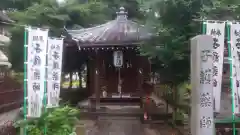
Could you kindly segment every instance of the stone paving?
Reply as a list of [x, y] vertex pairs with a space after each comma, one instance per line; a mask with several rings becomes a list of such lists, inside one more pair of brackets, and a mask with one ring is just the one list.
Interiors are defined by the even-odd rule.
[[1, 114], [0, 115], [0, 126], [2, 126], [7, 123], [15, 121], [19, 116], [20, 111], [20, 107], [19, 109], [17, 109]]
[[167, 125], [149, 124], [142, 124], [139, 119], [132, 117], [127, 117], [113, 116], [109, 117], [105, 116], [106, 117], [99, 117], [98, 121], [86, 120], [80, 121], [77, 129], [78, 135], [173, 135], [174, 131], [174, 130]]
[[[166, 124], [160, 124], [162, 125], [154, 124], [142, 124], [139, 118], [138, 117], [134, 117], [114, 116], [99, 116], [97, 121], [85, 120], [81, 120], [79, 125], [78, 128], [79, 135], [131, 135], [173, 135], [173, 131], [174, 132], [172, 128]], [[139, 108], [139, 106], [119, 106], [115, 105], [113, 106], [105, 106], [103, 107], [107, 110], [111, 110], [113, 112], [131, 112]], [[152, 95], [151, 97], [156, 103], [160, 105], [159, 107], [162, 108], [166, 107], [165, 103], [161, 100], [161, 102], [156, 96]], [[79, 108], [83, 107], [88, 106], [88, 101], [86, 101], [78, 104]]]

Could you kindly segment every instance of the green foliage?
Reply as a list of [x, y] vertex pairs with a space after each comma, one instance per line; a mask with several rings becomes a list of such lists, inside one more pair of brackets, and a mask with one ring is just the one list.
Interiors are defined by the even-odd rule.
[[23, 81], [24, 75], [24, 73], [22, 72], [13, 72], [11, 77], [17, 81], [18, 82], [22, 84], [23, 84], [24, 80]]
[[15, 26], [17, 27], [13, 27], [10, 32], [11, 32], [12, 36], [11, 37], [11, 42], [9, 46], [9, 59], [12, 64], [12, 68], [16, 70], [14, 71], [23, 71], [23, 47], [24, 41], [23, 43], [24, 37], [23, 35], [24, 29], [23, 27], [19, 27]]
[[[162, 97], [166, 102], [167, 100], [167, 103], [173, 107], [177, 107], [179, 112], [189, 113], [190, 109], [190, 101], [191, 87], [189, 83], [188, 82], [184, 82], [180, 84], [175, 88], [177, 89], [174, 89], [166, 85], [165, 90], [166, 91], [164, 95]], [[177, 90], [177, 94], [176, 92]], [[174, 95], [175, 94], [177, 95]], [[174, 98], [175, 97], [177, 98]]]
[[14, 10], [12, 9], [17, 10], [23, 10], [28, 7], [32, 5], [34, 3], [38, 3], [42, 0], [3, 0], [2, 2], [1, 0], [0, 9], [9, 10]]
[[16, 123], [16, 127], [22, 127], [20, 128], [26, 127], [28, 135], [43, 135], [44, 133], [44, 128], [46, 128], [47, 134], [45, 135], [68, 135], [75, 131], [74, 127], [76, 123], [77, 118], [75, 118], [79, 115], [79, 111], [76, 109], [66, 106], [65, 107], [61, 107], [52, 109], [48, 109], [47, 112], [43, 113], [40, 118], [36, 118], [27, 120], [21, 120]]
[[143, 19], [143, 15], [139, 7], [140, 7], [140, 2], [137, 0], [99, 0], [106, 4], [108, 8], [107, 10], [112, 19], [115, 19], [116, 15], [116, 12], [118, 12], [120, 7], [124, 7], [128, 13], [128, 18], [133, 19]]
[[199, 17], [200, 8], [200, 4], [198, 0], [181, 0], [177, 1], [167, 0], [153, 0], [144, 2], [143, 3], [142, 9], [148, 12], [145, 13], [146, 19], [145, 24], [150, 28], [154, 27], [156, 35], [153, 39], [147, 42], [143, 45], [142, 54], [150, 57], [155, 68], [152, 70], [158, 72], [163, 76], [168, 76], [171, 81], [176, 85], [181, 83], [183, 81], [188, 79], [189, 72], [190, 68], [190, 56], [189, 39], [198, 33], [199, 33], [199, 27], [198, 23], [192, 21], [194, 19]]
[[215, 0], [207, 1], [209, 0], [204, 0], [203, 3], [201, 14], [201, 17], [205, 19], [210, 19], [215, 20], [213, 19], [220, 20], [239, 20], [240, 7], [240, 1], [236, 0]]
[[[152, 39], [144, 44], [142, 50], [142, 54], [148, 56], [152, 59], [153, 67], [153, 71], [159, 72], [163, 77], [167, 76], [175, 85], [177, 85], [184, 81], [188, 79], [190, 68], [190, 50], [189, 39], [201, 33], [200, 28], [202, 19], [229, 20], [239, 20], [240, 6], [240, 0], [138, 0], [143, 3], [140, 8], [145, 14], [145, 25], [150, 28], [154, 28], [155, 32], [157, 36]], [[161, 46], [160, 48], [156, 46]]]

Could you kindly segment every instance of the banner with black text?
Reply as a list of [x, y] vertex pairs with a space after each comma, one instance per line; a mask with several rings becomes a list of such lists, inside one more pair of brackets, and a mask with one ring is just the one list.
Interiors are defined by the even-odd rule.
[[48, 38], [48, 46], [47, 65], [47, 98], [47, 107], [49, 108], [53, 107], [57, 107], [59, 106], [60, 90], [61, 84], [60, 86], [61, 79], [62, 61], [63, 43], [63, 39], [61, 38]]
[[43, 30], [39, 28], [34, 28], [28, 27], [30, 28], [27, 28], [28, 35], [27, 54], [27, 105], [27, 116], [30, 117], [40, 117], [40, 116], [42, 112], [45, 87], [45, 77], [46, 69], [45, 71], [46, 61], [46, 52], [47, 46], [48, 30]]
[[223, 22], [213, 22], [207, 21], [206, 24], [206, 33], [207, 35], [211, 35], [213, 38], [213, 51], [212, 49], [213, 56], [212, 54], [213, 60], [213, 82], [213, 92], [214, 110], [216, 112], [220, 112], [221, 93], [222, 89], [222, 75], [223, 67], [224, 51], [224, 47], [225, 29], [225, 23]]
[[232, 72], [231, 77], [232, 75], [232, 90], [234, 94], [234, 113], [237, 114], [240, 112], [239, 107], [239, 102], [240, 94], [239, 90], [240, 90], [239, 86], [240, 76], [240, 24], [238, 23], [233, 23], [229, 22], [228, 25], [230, 28], [230, 32], [231, 50], [231, 58], [232, 62], [231, 64]]

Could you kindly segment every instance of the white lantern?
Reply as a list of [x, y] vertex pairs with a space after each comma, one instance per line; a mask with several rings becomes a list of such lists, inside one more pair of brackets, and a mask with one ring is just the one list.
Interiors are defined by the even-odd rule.
[[123, 52], [121, 51], [114, 51], [113, 55], [114, 59], [114, 66], [117, 67], [122, 67], [123, 63]]

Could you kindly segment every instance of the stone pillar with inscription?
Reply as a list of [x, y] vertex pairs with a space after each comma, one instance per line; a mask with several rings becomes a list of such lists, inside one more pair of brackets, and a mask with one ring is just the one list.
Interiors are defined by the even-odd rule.
[[214, 121], [213, 100], [213, 94], [212, 73], [213, 61], [212, 57], [213, 43], [213, 39], [211, 36], [205, 35], [199, 35], [191, 39], [191, 83], [192, 87], [191, 104], [191, 134], [194, 135], [214, 135], [215, 129]]

